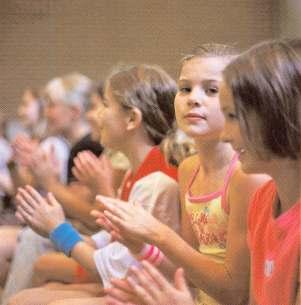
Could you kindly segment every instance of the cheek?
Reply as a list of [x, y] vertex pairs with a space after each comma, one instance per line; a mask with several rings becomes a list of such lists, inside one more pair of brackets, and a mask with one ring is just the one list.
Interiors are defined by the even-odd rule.
[[180, 124], [181, 124], [181, 119], [184, 111], [183, 106], [183, 101], [181, 101], [181, 99], [176, 97], [174, 104], [175, 111], [175, 115], [177, 123]]
[[219, 106], [219, 105], [211, 108], [210, 112], [212, 113], [211, 119], [211, 123], [217, 128], [222, 130], [223, 128], [224, 130], [225, 120], [224, 116], [223, 114]]

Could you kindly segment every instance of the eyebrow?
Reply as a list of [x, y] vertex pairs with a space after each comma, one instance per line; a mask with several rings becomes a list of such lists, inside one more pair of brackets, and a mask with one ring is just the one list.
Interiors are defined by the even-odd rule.
[[[207, 79], [205, 78], [200, 81], [202, 82], [207, 82], [205, 83], [214, 82], [221, 82], [221, 80], [217, 79], [213, 79], [209, 78]], [[191, 82], [191, 80], [186, 78], [179, 78], [177, 82], [179, 83], [180, 82]]]

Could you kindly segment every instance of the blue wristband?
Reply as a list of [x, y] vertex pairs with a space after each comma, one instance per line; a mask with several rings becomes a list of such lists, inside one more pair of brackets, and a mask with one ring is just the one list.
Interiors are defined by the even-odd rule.
[[80, 235], [77, 231], [70, 223], [66, 222], [64, 222], [58, 226], [51, 232], [49, 236], [52, 242], [54, 243], [58, 250], [65, 253], [65, 255], [70, 256], [71, 251], [75, 245], [79, 242], [83, 240]]

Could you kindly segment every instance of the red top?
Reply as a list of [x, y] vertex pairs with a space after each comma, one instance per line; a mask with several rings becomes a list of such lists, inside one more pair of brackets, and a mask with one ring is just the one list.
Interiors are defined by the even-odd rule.
[[251, 263], [253, 295], [258, 305], [293, 305], [296, 297], [299, 273], [300, 245], [300, 219], [301, 199], [287, 211], [283, 213], [277, 218], [274, 217], [277, 201], [276, 187], [274, 181], [269, 181], [255, 193], [253, 200], [250, 206], [248, 218], [248, 240], [251, 256]]
[[170, 177], [177, 181], [177, 168], [172, 166], [167, 163], [163, 154], [158, 146], [154, 146], [148, 154], [136, 172], [134, 173], [130, 171], [126, 174], [122, 184], [122, 187], [120, 199], [128, 202], [129, 195], [135, 183], [142, 178], [154, 172], [158, 172], [159, 171], [164, 173]]

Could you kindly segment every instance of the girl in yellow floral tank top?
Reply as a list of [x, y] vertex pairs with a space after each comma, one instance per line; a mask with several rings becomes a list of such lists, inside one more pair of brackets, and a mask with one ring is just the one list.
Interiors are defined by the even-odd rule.
[[[218, 262], [223, 263], [225, 258], [229, 212], [229, 205], [226, 198], [227, 190], [231, 177], [237, 165], [238, 158], [238, 154], [235, 154], [231, 161], [225, 177], [223, 186], [220, 190], [203, 195], [193, 195], [190, 188], [199, 172], [200, 167], [198, 167], [192, 177], [185, 195], [185, 206], [186, 212], [190, 220], [193, 232], [198, 243], [198, 251], [203, 254], [208, 256]], [[198, 304], [218, 304], [215, 300], [207, 294], [201, 290], [198, 290], [197, 299]]]

